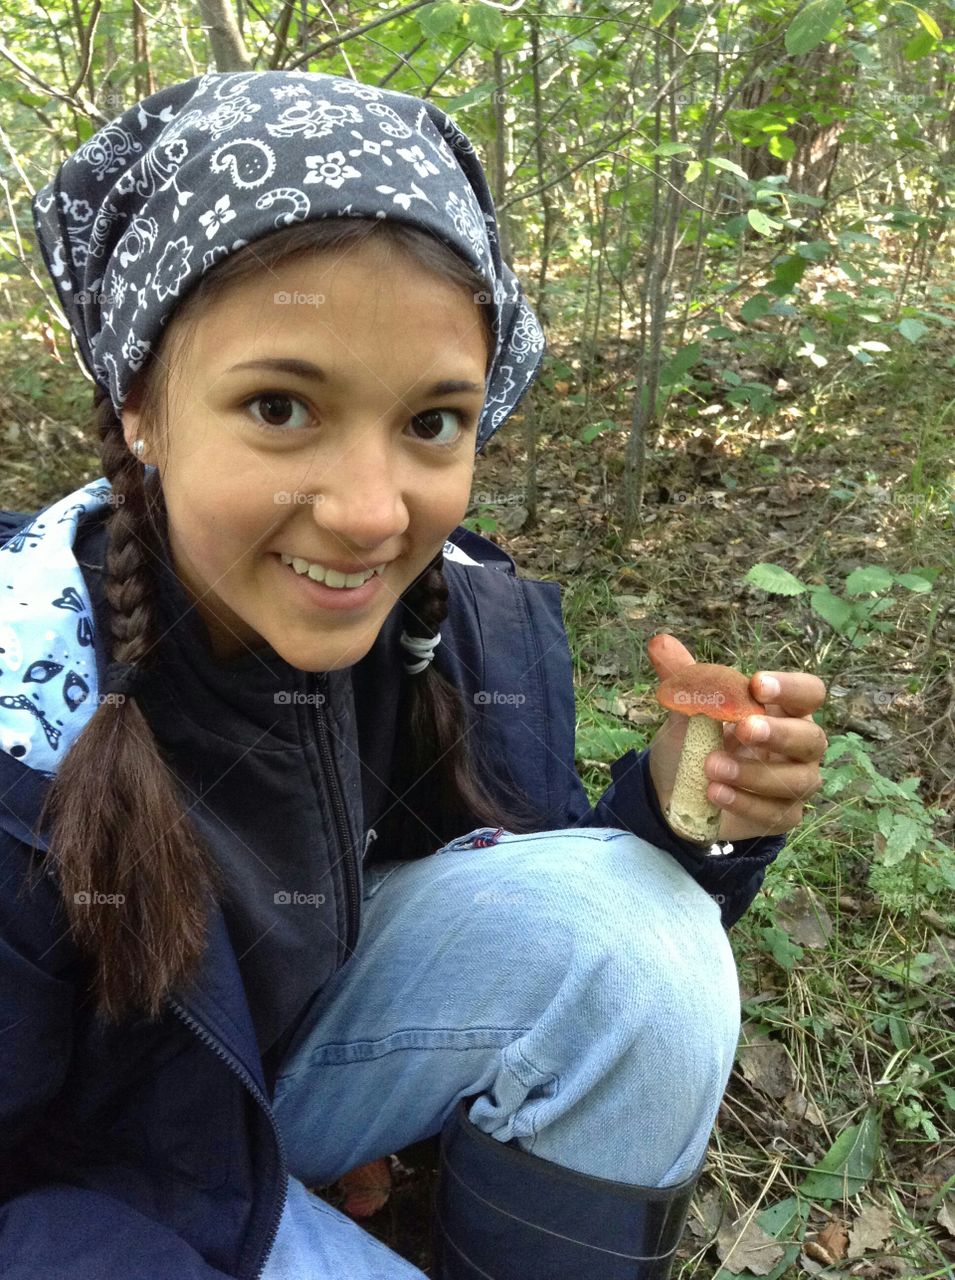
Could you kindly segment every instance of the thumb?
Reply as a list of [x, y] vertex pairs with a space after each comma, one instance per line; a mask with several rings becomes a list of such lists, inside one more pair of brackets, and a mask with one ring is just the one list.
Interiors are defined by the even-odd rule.
[[695, 660], [689, 650], [675, 637], [668, 634], [662, 633], [654, 636], [648, 641], [647, 652], [656, 673], [661, 680], [693, 664]]

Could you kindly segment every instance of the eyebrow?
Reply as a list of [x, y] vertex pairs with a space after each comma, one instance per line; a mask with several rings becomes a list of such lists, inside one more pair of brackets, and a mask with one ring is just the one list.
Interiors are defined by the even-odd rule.
[[[317, 381], [328, 381], [327, 374], [318, 366], [309, 361], [295, 358], [274, 357], [239, 363], [230, 367], [225, 373], [251, 369], [282, 372], [305, 379], [313, 379]], [[430, 389], [420, 393], [426, 396], [446, 395], [462, 392], [475, 392], [484, 393], [486, 386], [467, 380], [448, 379], [437, 382]]]

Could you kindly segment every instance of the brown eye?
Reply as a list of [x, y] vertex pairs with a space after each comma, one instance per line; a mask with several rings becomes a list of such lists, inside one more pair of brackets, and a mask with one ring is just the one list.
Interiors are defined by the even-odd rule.
[[306, 424], [302, 422], [289, 423], [288, 419], [294, 405], [305, 409], [303, 402], [297, 398], [281, 392], [270, 391], [256, 396], [246, 401], [243, 407], [248, 408], [260, 402], [263, 407], [262, 414], [266, 420], [258, 423], [265, 429], [273, 431], [296, 430]]
[[[421, 426], [423, 430], [423, 434], [417, 438], [430, 442], [446, 445], [454, 444], [462, 433], [466, 423], [465, 415], [459, 410], [445, 409], [432, 409], [414, 416], [412, 422]], [[450, 438], [440, 436], [443, 429], [448, 423], [447, 419], [454, 428], [454, 433]]]

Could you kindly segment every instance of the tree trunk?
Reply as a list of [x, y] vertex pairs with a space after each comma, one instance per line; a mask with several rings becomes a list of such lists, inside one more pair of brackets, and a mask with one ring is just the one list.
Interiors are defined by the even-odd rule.
[[252, 69], [252, 62], [238, 28], [234, 14], [226, 0], [199, 0], [199, 7], [203, 29], [207, 34], [212, 60], [217, 71], [240, 71]]

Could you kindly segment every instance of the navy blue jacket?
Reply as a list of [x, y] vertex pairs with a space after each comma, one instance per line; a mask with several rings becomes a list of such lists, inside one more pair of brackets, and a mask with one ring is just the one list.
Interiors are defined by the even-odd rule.
[[[91, 1016], [90, 964], [72, 943], [55, 881], [49, 871], [32, 892], [24, 884], [33, 846], [47, 847], [35, 827], [48, 778], [0, 750], [0, 1269], [3, 1280], [254, 1280], [264, 1267], [284, 1206], [288, 1175], [247, 990], [223, 909], [214, 905], [199, 980], [186, 992], [177, 992], [158, 1021], [132, 1018], [109, 1028]], [[612, 784], [592, 808], [574, 766], [575, 717], [571, 659], [561, 617], [559, 585], [517, 577], [512, 559], [487, 540], [460, 527], [450, 539], [481, 566], [445, 561], [450, 605], [435, 663], [476, 708], [478, 750], [519, 783], [554, 829], [575, 826], [621, 826], [668, 850], [721, 905], [724, 924], [730, 926], [750, 904], [782, 840], [743, 842], [730, 857], [705, 858], [671, 834], [656, 804], [644, 753], [629, 752], [611, 767]], [[352, 668], [320, 675], [298, 672], [302, 692], [322, 686], [328, 698], [320, 715], [300, 702], [268, 707], [265, 749], [248, 751], [203, 808], [199, 824], [204, 839], [225, 855], [226, 831], [265, 850], [275, 838], [275, 813], [326, 835], [313, 857], [324, 858], [328, 945], [319, 958], [326, 979], [341, 965], [360, 931], [362, 856], [384, 797], [374, 789], [389, 773], [373, 750], [393, 752], [393, 742], [376, 735], [361, 707], [385, 708], [398, 685], [403, 653], [393, 640], [397, 609], [362, 665], [363, 694], [356, 698]], [[244, 680], [236, 700], [220, 686], [212, 703], [197, 666], [188, 715], [156, 698], [148, 715], [190, 787], [221, 768], [215, 752], [263, 741], [256, 702]], [[29, 517], [18, 513], [0, 513], [0, 543]], [[266, 664], [255, 664], [262, 691], [273, 677]], [[97, 638], [96, 663], [102, 673], [109, 657]]]

